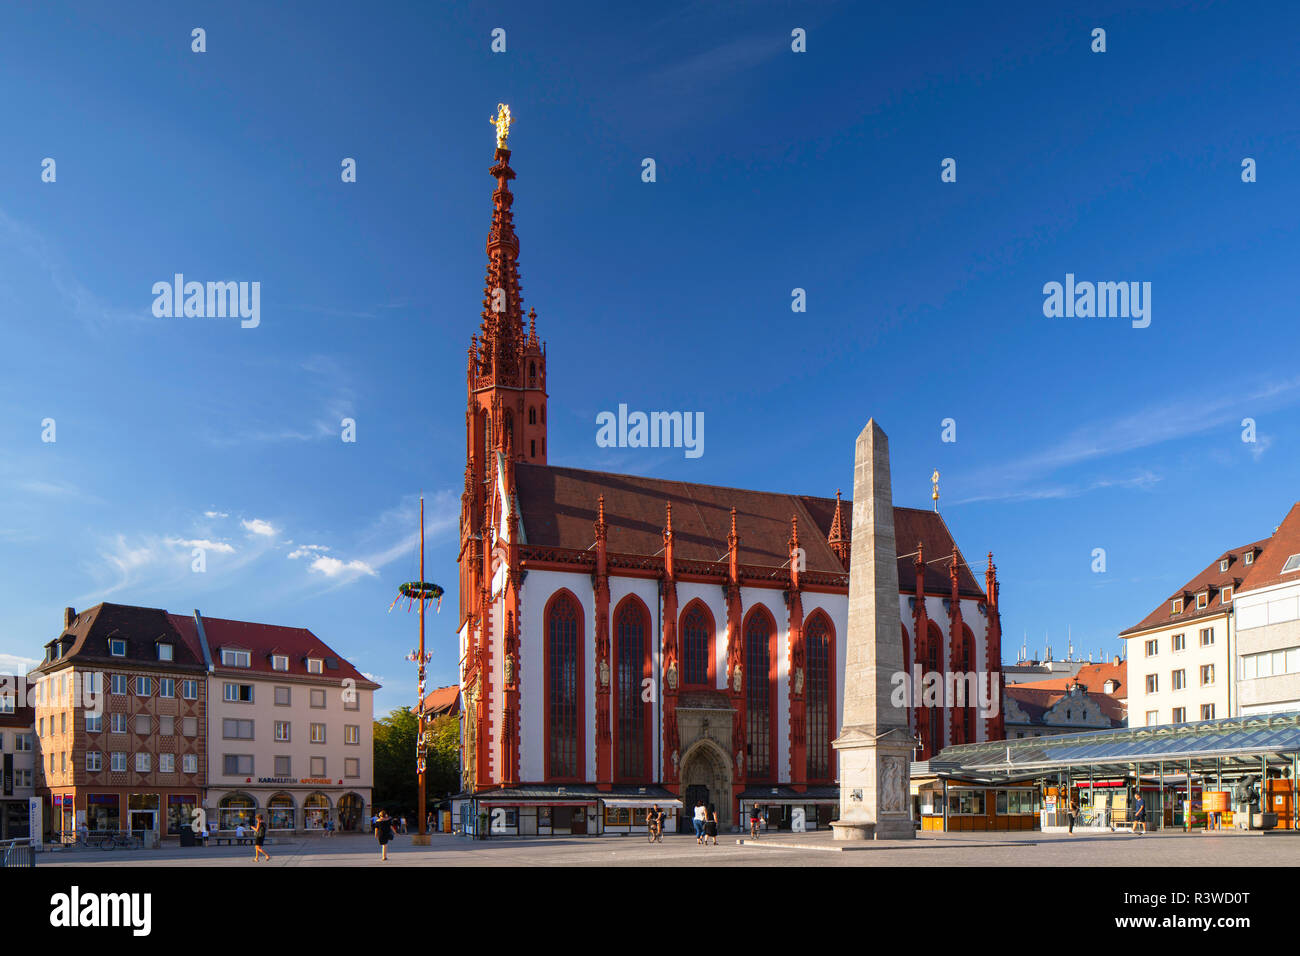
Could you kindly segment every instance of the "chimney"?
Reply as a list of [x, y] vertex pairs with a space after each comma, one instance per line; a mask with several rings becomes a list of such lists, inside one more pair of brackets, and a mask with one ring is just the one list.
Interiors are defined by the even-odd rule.
[[1120, 655], [1116, 654], [1113, 660], [1113, 664], [1117, 666], [1121, 663]]
[[73, 621], [77, 617], [75, 608], [71, 607], [65, 607], [63, 617], [63, 626], [65, 630], [70, 629]]

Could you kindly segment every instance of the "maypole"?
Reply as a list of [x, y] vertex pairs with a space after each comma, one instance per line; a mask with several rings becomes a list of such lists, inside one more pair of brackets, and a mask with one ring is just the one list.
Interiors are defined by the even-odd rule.
[[418, 664], [417, 711], [418, 727], [416, 765], [418, 783], [417, 836], [413, 842], [417, 845], [428, 845], [426, 795], [427, 738], [426, 733], [425, 693], [426, 665], [432, 657], [425, 649], [425, 611], [428, 600], [436, 601], [436, 611], [440, 611], [440, 606], [443, 589], [437, 585], [424, 580], [424, 499], [421, 495], [420, 509], [419, 581], [402, 583], [399, 589], [399, 595], [390, 606], [390, 611], [403, 597], [407, 599], [408, 610], [412, 603], [418, 603], [419, 625], [419, 647], [407, 657]]

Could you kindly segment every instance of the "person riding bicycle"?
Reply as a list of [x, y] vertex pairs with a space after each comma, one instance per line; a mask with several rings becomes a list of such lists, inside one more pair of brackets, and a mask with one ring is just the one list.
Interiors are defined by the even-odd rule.
[[651, 834], [656, 837], [662, 834], [662, 830], [665, 813], [657, 804], [653, 804], [647, 815], [647, 821]]
[[757, 804], [751, 805], [749, 817], [750, 827], [750, 832], [753, 837], [757, 838], [759, 834], [759, 828], [762, 821], [762, 815], [760, 807]]

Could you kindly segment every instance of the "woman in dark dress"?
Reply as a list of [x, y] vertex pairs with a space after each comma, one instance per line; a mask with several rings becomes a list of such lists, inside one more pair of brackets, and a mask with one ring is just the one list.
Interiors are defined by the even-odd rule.
[[712, 838], [713, 845], [717, 845], [718, 825], [718, 819], [715, 805], [711, 804], [708, 807], [706, 821], [706, 837]]
[[266, 834], [267, 827], [264, 815], [258, 813], [253, 831], [253, 840], [255, 848], [254, 862], [259, 862], [261, 857], [265, 857], [268, 862], [271, 858], [265, 852], [263, 848], [263, 844]]
[[381, 810], [376, 822], [374, 830], [381, 848], [381, 860], [387, 861], [387, 845], [393, 838], [393, 822], [385, 810]]

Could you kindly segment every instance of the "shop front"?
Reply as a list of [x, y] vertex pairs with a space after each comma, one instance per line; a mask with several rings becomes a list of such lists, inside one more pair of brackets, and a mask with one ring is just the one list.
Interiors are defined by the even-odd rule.
[[369, 830], [369, 808], [364, 794], [350, 790], [329, 791], [319, 788], [290, 788], [270, 789], [249, 788], [215, 793], [215, 804], [206, 811], [211, 828], [224, 831], [253, 826], [259, 812], [266, 817], [268, 831], [285, 833], [302, 832], [323, 834], [331, 822], [337, 832], [360, 832]]
[[[838, 815], [839, 796], [838, 787], [808, 787], [802, 792], [789, 787], [751, 787], [742, 792], [739, 799], [739, 827], [748, 833], [751, 807], [759, 808], [760, 832], [773, 831], [803, 832], [827, 828]], [[691, 825], [688, 819], [682, 824], [689, 831]]]
[[461, 794], [451, 799], [452, 815], [458, 833], [468, 836], [494, 837], [515, 836], [576, 836], [645, 834], [648, 829], [647, 814], [656, 804], [667, 813], [665, 833], [678, 831], [677, 816], [682, 810], [682, 801], [664, 788], [656, 786], [638, 787], [619, 786], [608, 790], [583, 787], [526, 786], [485, 792], [479, 795]]

